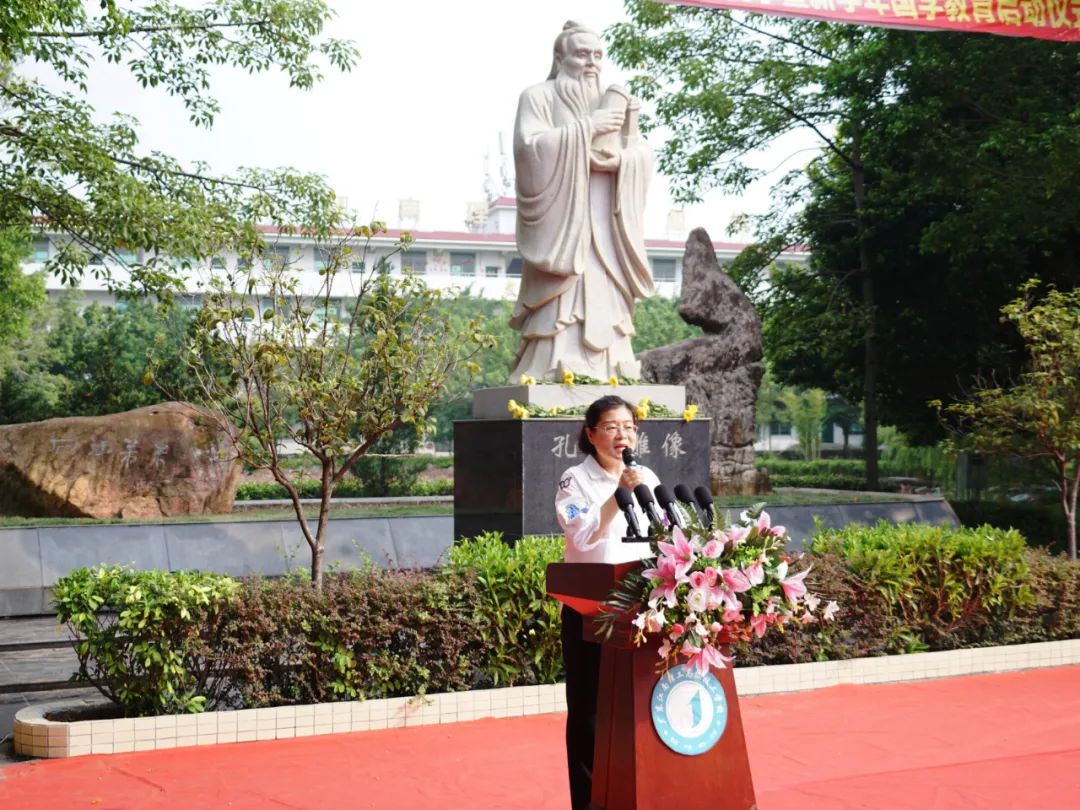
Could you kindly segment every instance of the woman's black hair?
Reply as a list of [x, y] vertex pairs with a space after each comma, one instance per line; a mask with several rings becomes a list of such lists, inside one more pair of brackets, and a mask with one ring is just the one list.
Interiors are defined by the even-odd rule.
[[623, 408], [628, 409], [632, 416], [635, 424], [638, 424], [638, 416], [634, 406], [628, 401], [617, 395], [607, 395], [592, 402], [585, 413], [585, 422], [580, 431], [577, 444], [579, 449], [587, 455], [596, 456], [596, 449], [587, 436], [587, 429], [595, 428], [604, 414], [612, 410]]

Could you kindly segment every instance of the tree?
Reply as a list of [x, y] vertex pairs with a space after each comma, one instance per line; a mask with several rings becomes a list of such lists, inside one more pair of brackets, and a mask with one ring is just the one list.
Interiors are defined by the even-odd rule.
[[[6, 370], [0, 370], [0, 424], [36, 421], [55, 417], [105, 415], [161, 402], [165, 397], [159, 388], [145, 383], [151, 353], [176, 357], [186, 345], [194, 322], [194, 313], [174, 306], [166, 311], [143, 302], [126, 302], [117, 307], [85, 306], [80, 294], [71, 291], [42, 307], [33, 323], [33, 329], [25, 338], [10, 345], [11, 360]], [[182, 369], [175, 363], [161, 369], [159, 381], [183, 400], [191, 391]]]
[[0, 229], [0, 374], [4, 371], [10, 360], [12, 345], [26, 335], [35, 312], [44, 304], [46, 297], [44, 282], [40, 274], [24, 275], [21, 264], [28, 252], [28, 244], [24, 229]]
[[[114, 0], [93, 4], [78, 0], [7, 0], [0, 9], [0, 64], [17, 66], [0, 72], [0, 226], [28, 228], [43, 221], [65, 238], [48, 268], [71, 282], [89, 271], [111, 279], [108, 262], [90, 265], [93, 256], [108, 257], [121, 264], [133, 251], [144, 251], [128, 268], [134, 287], [157, 292], [178, 282], [175, 260], [187, 262], [213, 255], [228, 247], [252, 250], [260, 239], [254, 224], [260, 221], [291, 222], [329, 220], [334, 200], [322, 179], [288, 170], [245, 169], [232, 177], [213, 176], [204, 165], [186, 166], [165, 154], [140, 152], [135, 119], [117, 112], [107, 119], [83, 98], [94, 61], [123, 62], [143, 87], [161, 87], [181, 101], [195, 126], [210, 127], [219, 106], [209, 91], [211, 66], [228, 64], [254, 73], [280, 67], [294, 87], [309, 88], [322, 77], [315, 59], [323, 57], [335, 68], [349, 70], [358, 58], [352, 44], [320, 36], [332, 12], [322, 0], [214, 0], [196, 8], [164, 0], [136, 9], [123, 8]], [[60, 93], [19, 72], [24, 63], [51, 70], [69, 89]]]
[[632, 341], [634, 352], [639, 353], [650, 349], [664, 346], [702, 335], [702, 328], [686, 323], [678, 313], [678, 300], [657, 295], [638, 302], [635, 307], [634, 318], [635, 334]]
[[1002, 307], [1002, 318], [1016, 327], [1024, 343], [1027, 356], [1026, 368], [1012, 385], [1000, 386], [984, 380], [978, 382], [969, 399], [946, 406], [943, 414], [958, 422], [959, 443], [981, 452], [1048, 461], [1052, 467], [1067, 525], [1068, 550], [1072, 560], [1077, 558], [1076, 527], [1077, 496], [1080, 489], [1080, 287], [1064, 293], [1051, 287], [1039, 301], [1032, 300], [1040, 282], [1031, 279], [1020, 288], [1021, 296]]
[[[199, 316], [201, 321], [184, 361], [198, 390], [196, 400], [210, 409], [229, 436], [240, 460], [254, 469], [267, 469], [287, 491], [311, 554], [311, 582], [321, 588], [327, 522], [333, 489], [380, 438], [405, 425], [426, 429], [430, 405], [460, 365], [477, 370], [471, 359], [482, 349], [491, 347], [492, 339], [478, 330], [477, 320], [455, 329], [440, 308], [440, 294], [411, 275], [398, 281], [375, 266], [358, 273], [349, 271], [359, 246], [365, 254], [371, 234], [385, 230], [380, 222], [345, 231], [321, 248], [329, 258], [317, 290], [304, 290], [299, 272], [270, 256], [251, 256], [246, 269], [235, 269], [214, 277]], [[318, 460], [322, 489], [316, 526], [312, 526], [303, 509], [293, 472], [283, 465], [280, 446], [285, 440], [301, 446]], [[342, 299], [334, 288], [340, 273], [354, 286]], [[224, 380], [214, 372], [220, 365], [232, 369], [232, 377]]]
[[[901, 41], [889, 51], [895, 58], [892, 104], [876, 106], [867, 121], [865, 144], [869, 217], [865, 234], [876, 291], [876, 329], [880, 344], [889, 348], [878, 357], [878, 405], [880, 420], [898, 426], [914, 443], [936, 443], [943, 428], [926, 401], [957, 398], [972, 375], [1017, 373], [1024, 354], [1015, 332], [997, 314], [1023, 281], [1036, 272], [1046, 281], [1070, 287], [1078, 274], [1080, 203], [1072, 191], [1080, 180], [1080, 135], [1073, 123], [1080, 104], [1080, 69], [1072, 46], [1023, 39], [953, 34], [929, 35], [891, 31], [881, 35]], [[859, 239], [847, 168], [836, 158], [811, 165], [811, 193], [800, 217], [812, 255], [809, 267], [788, 267], [770, 277], [769, 297], [760, 301], [765, 350], [779, 378], [791, 385], [824, 387], [856, 403], [861, 397], [860, 281], [849, 272], [858, 259]]]
[[801, 391], [791, 388], [785, 388], [780, 393], [779, 399], [784, 408], [784, 420], [792, 425], [796, 431], [801, 451], [805, 460], [814, 460], [820, 458], [822, 426], [826, 414], [827, 404], [825, 392], [819, 389]]
[[[820, 145], [819, 161], [831, 159], [842, 170], [854, 217], [857, 252], [845, 272], [860, 285], [857, 319], [862, 340], [864, 422], [868, 447], [866, 471], [868, 487], [877, 486], [876, 432], [878, 363], [877, 302], [873, 269], [865, 238], [869, 219], [867, 179], [867, 122], [877, 107], [891, 103], [894, 60], [888, 52], [898, 41], [879, 29], [661, 5], [646, 0], [626, 0], [631, 21], [610, 28], [614, 61], [639, 73], [631, 82], [632, 90], [655, 105], [655, 114], [645, 126], [664, 126], [675, 133], [660, 153], [659, 167], [675, 181], [677, 198], [694, 201], [704, 188], [717, 187], [736, 194], [764, 173], [748, 163], [748, 157], [794, 133], [809, 135]], [[774, 211], [758, 222], [759, 243], [736, 260], [731, 273], [752, 298], [759, 298], [767, 287], [765, 273], [783, 248], [801, 242], [803, 231], [798, 212], [815, 175], [796, 170], [774, 189]]]

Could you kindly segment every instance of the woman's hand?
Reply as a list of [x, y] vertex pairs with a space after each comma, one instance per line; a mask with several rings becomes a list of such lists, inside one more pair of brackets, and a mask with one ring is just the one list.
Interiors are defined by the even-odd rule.
[[619, 485], [624, 487], [632, 492], [643, 481], [641, 473], [639, 468], [632, 466], [625, 466], [619, 480]]

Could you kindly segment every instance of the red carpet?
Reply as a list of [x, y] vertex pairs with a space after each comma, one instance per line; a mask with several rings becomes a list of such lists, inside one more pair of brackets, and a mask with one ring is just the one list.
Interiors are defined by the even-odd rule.
[[[741, 703], [760, 810], [837, 810], [851, 808], [882, 810], [1009, 810], [1016, 808], [1080, 808], [1080, 666], [876, 686], [845, 686], [804, 693], [746, 698]], [[88, 808], [135, 810], [150, 808], [383, 808], [390, 810], [462, 810], [476, 808], [520, 808], [524, 810], [563, 810], [568, 804], [563, 761], [563, 715], [519, 718], [300, 739], [31, 762], [0, 769], [0, 805], [7, 808]]]

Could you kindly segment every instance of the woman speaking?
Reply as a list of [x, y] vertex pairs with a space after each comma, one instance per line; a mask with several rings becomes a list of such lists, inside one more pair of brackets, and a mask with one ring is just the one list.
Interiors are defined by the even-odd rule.
[[[641, 466], [626, 466], [622, 451], [636, 449], [638, 428], [636, 413], [630, 403], [618, 396], [605, 396], [592, 403], [587, 410], [577, 445], [586, 456], [583, 462], [565, 471], [560, 478], [555, 502], [558, 519], [564, 530], [566, 543], [564, 560], [571, 563], [613, 563], [637, 560], [651, 555], [649, 542], [622, 542], [627, 533], [627, 521], [613, 495], [619, 486], [632, 490], [640, 484], [646, 484], [651, 492], [660, 483], [653, 471]], [[588, 810], [591, 796], [596, 711], [601, 649], [599, 643], [583, 640], [583, 616], [565, 605], [562, 609], [562, 644], [566, 678], [567, 721], [566, 740], [572, 810]], [[647, 519], [638, 507], [634, 506], [638, 513], [638, 525], [648, 526]]]

